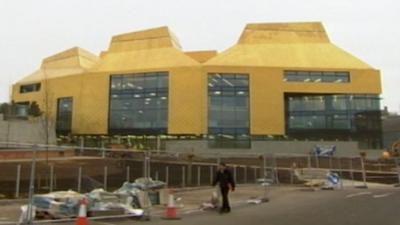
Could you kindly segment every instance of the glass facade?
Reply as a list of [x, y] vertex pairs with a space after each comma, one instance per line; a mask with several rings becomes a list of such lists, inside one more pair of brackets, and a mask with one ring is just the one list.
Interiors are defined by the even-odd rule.
[[34, 83], [36, 84], [21, 85], [20, 88], [20, 93], [24, 93], [35, 92], [40, 91], [41, 85], [41, 83]]
[[149, 134], [163, 134], [167, 133], [168, 101], [168, 72], [153, 72], [151, 73], [130, 74], [118, 75], [112, 75], [110, 81], [110, 97], [109, 120], [109, 133], [120, 133], [144, 135]]
[[209, 147], [214, 148], [250, 148], [249, 125], [249, 79], [247, 74], [230, 74], [210, 73], [208, 76], [208, 127]]
[[349, 83], [350, 81], [350, 76], [349, 72], [332, 72], [312, 71], [284, 71], [284, 81], [289, 82], [303, 82], [324, 83]]
[[71, 132], [72, 120], [73, 101], [73, 97], [67, 97], [63, 98], [58, 98], [57, 105], [57, 113], [56, 128], [56, 132], [59, 134], [67, 134]]
[[293, 138], [308, 139], [341, 140], [358, 140], [361, 148], [380, 148], [382, 143], [381, 132], [380, 99], [378, 95], [305, 95], [297, 94], [295, 95], [285, 95], [286, 113], [286, 124], [287, 134]]

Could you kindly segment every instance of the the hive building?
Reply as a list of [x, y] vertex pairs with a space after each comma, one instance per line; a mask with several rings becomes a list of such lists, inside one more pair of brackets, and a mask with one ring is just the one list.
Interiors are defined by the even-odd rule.
[[72, 48], [44, 59], [39, 69], [13, 85], [12, 100], [21, 105], [36, 101], [55, 123], [58, 134], [89, 137], [93, 139], [113, 137], [136, 148], [144, 147], [153, 148], [154, 139], [164, 148], [173, 149], [209, 150], [222, 149], [294, 151], [306, 151], [316, 144], [333, 144], [338, 146], [338, 150], [347, 151], [352, 148], [380, 148], [382, 144], [379, 96], [381, 92], [380, 71], [374, 68], [331, 43], [321, 23], [276, 23], [248, 24], [235, 45], [220, 53], [212, 51], [184, 52], [178, 41], [167, 27], [162, 27], [114, 36], [107, 50], [97, 56], [80, 48]]

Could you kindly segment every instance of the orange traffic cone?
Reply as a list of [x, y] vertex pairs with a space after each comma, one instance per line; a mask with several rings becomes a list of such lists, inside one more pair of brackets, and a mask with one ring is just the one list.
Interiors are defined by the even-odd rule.
[[79, 213], [76, 221], [76, 225], [88, 225], [87, 214], [87, 201], [84, 197], [80, 202], [80, 204]]
[[163, 219], [170, 220], [177, 220], [181, 219], [181, 218], [177, 216], [177, 208], [175, 204], [175, 200], [174, 197], [173, 192], [171, 189], [168, 198], [168, 204], [166, 210], [165, 217], [163, 217]]

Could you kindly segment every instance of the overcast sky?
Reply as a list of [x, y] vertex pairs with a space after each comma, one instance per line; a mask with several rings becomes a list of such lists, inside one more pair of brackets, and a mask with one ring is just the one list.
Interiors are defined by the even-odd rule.
[[214, 49], [222, 51], [231, 46], [237, 41], [246, 23], [259, 22], [322, 21], [332, 42], [376, 68], [382, 71], [383, 100], [382, 105], [387, 105], [391, 111], [400, 111], [400, 2], [395, 0], [242, 0], [204, 0], [200, 1], [182, 0], [63, 0], [0, 0], [0, 102], [9, 101], [9, 86], [38, 68], [43, 58], [77, 45], [96, 54], [107, 48], [112, 35], [166, 25], [176, 34], [184, 50], [201, 50]]

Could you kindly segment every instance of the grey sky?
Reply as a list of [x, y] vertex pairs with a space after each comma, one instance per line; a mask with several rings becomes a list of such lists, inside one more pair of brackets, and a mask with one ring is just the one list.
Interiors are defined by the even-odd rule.
[[400, 111], [399, 85], [400, 81], [400, 31], [399, 27], [400, 15], [400, 3], [395, 0], [337, 0], [333, 1], [323, 0], [224, 0], [204, 0], [200, 1], [180, 0], [160, 0], [156, 1], [122, 0], [0, 0], [0, 78], [0, 102], [8, 101], [9, 86], [38, 68], [43, 58], [74, 46], [78, 46], [97, 54], [102, 50], [107, 49], [111, 36], [137, 30], [166, 25], [176, 34], [184, 50], [201, 50], [214, 49], [222, 51], [234, 44], [238, 39], [245, 24], [252, 22], [322, 21], [333, 43], [353, 54], [382, 72], [383, 104], [389, 106], [390, 111]]

